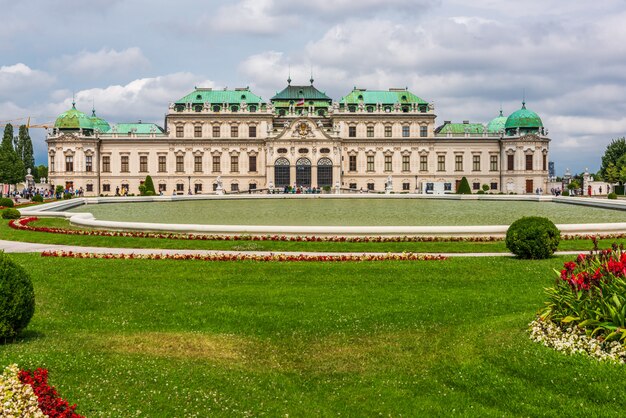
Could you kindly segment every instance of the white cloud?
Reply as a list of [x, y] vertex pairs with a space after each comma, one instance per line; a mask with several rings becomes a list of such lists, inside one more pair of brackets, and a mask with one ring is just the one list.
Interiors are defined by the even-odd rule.
[[227, 32], [247, 33], [264, 35], [277, 33], [294, 26], [298, 19], [290, 15], [276, 15], [272, 13], [273, 0], [240, 0], [238, 3], [230, 4], [219, 9], [215, 15], [210, 20], [210, 28], [218, 31]]
[[125, 74], [130, 71], [140, 71], [149, 68], [149, 63], [139, 47], [131, 47], [121, 51], [117, 51], [113, 49], [103, 48], [96, 52], [84, 51], [78, 53], [74, 55], [66, 55], [53, 62], [53, 67], [58, 70], [85, 77], [98, 77], [104, 75], [114, 75]]
[[14, 100], [27, 98], [35, 94], [40, 94], [42, 88], [51, 86], [55, 81], [54, 77], [43, 71], [32, 69], [24, 63], [18, 63], [17, 64], [0, 67], [0, 99]]

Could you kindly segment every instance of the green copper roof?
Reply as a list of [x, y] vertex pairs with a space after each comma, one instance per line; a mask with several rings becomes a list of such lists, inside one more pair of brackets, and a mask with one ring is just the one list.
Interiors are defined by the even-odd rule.
[[231, 90], [215, 90], [208, 88], [196, 88], [194, 91], [175, 102], [176, 104], [195, 103], [203, 103], [220, 104], [224, 103], [233, 104], [240, 104], [243, 100], [248, 104], [255, 103], [257, 104], [262, 103], [262, 99], [253, 93], [247, 88]]
[[441, 134], [464, 135], [465, 133], [474, 134], [481, 134], [485, 132], [485, 128], [482, 124], [478, 123], [446, 123], [436, 129], [436, 133]]
[[90, 117], [94, 129], [98, 129], [100, 132], [105, 133], [109, 131], [110, 127], [109, 123], [102, 119], [96, 116], [95, 109], [92, 109], [92, 114], [91, 119]]
[[505, 125], [505, 129], [528, 128], [539, 128], [543, 126], [542, 122], [539, 116], [534, 112], [525, 108], [525, 102], [523, 102], [522, 108], [512, 113], [507, 119]]
[[507, 117], [503, 116], [502, 110], [500, 110], [500, 112], [499, 116], [493, 119], [488, 123], [487, 128], [487, 132], [490, 133], [498, 133], [504, 130], [507, 119]]
[[156, 124], [152, 123], [118, 123], [114, 128], [118, 134], [122, 135], [126, 135], [131, 132], [138, 134], [150, 134], [152, 129], [156, 134], [163, 134], [164, 130]]
[[404, 103], [408, 104], [412, 103], [427, 104], [427, 102], [406, 89], [391, 89], [387, 91], [383, 90], [375, 90], [355, 89], [339, 101], [343, 104], [358, 104], [362, 102], [365, 104], [378, 104], [376, 103], [387, 104]]
[[278, 101], [297, 101], [303, 98], [307, 101], [310, 100], [322, 100], [331, 103], [332, 99], [322, 92], [317, 89], [312, 85], [304, 86], [296, 86], [288, 85], [286, 88], [279, 92], [271, 98], [271, 102]]
[[72, 108], [58, 116], [55, 122], [55, 127], [61, 129], [93, 129], [93, 125], [91, 119], [85, 114], [76, 109], [74, 102]]

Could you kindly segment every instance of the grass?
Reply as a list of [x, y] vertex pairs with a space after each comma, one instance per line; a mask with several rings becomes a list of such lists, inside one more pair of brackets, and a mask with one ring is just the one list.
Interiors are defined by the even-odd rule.
[[[471, 252], [482, 253], [491, 252], [495, 253], [508, 251], [503, 241], [487, 242], [395, 242], [384, 243], [310, 242], [250, 241], [199, 241], [122, 237], [79, 236], [16, 230], [8, 227], [8, 221], [0, 220], [0, 239], [5, 240], [51, 244], [104, 247], [137, 248], [192, 249], [246, 251], [304, 251], [323, 252], [412, 252], [435, 253], [458, 253]], [[592, 249], [592, 242], [588, 239], [578, 239], [574, 240], [561, 241], [559, 251], [575, 250], [580, 251], [587, 251]], [[71, 226], [67, 220], [56, 218], [42, 218], [30, 225], [36, 226], [75, 229], [82, 229]], [[625, 242], [626, 240], [605, 239], [599, 241], [601, 247], [608, 248], [614, 242]]]
[[0, 347], [1, 365], [16, 362], [23, 367], [48, 367], [52, 383], [87, 416], [147, 416], [151, 417], [261, 415], [322, 416], [337, 415], [438, 416], [447, 415], [494, 416], [612, 416], [626, 406], [623, 366], [599, 363], [581, 356], [567, 357], [531, 342], [525, 328], [544, 301], [543, 288], [550, 285], [564, 258], [527, 262], [510, 258], [461, 258], [438, 262], [314, 263], [213, 263], [189, 261], [91, 260], [44, 258], [33, 255], [13, 255], [14, 259], [31, 272], [37, 297], [37, 311], [23, 339]]
[[128, 203], [112, 203], [93, 205], [84, 205], [70, 210], [70, 212], [92, 212], [97, 219], [136, 222], [157, 222], [203, 224], [272, 225], [431, 225], [508, 225], [523, 216], [546, 216], [555, 223], [583, 223], [626, 222], [626, 211], [587, 207], [574, 205], [544, 202], [504, 201], [462, 201], [435, 199], [384, 199], [258, 199], [254, 200], [216, 200]]

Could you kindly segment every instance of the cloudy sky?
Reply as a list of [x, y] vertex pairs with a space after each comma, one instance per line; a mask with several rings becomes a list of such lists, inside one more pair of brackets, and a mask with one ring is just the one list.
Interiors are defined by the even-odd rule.
[[[285, 86], [289, 67], [294, 84], [307, 84], [312, 69], [316, 87], [337, 100], [353, 88], [384, 89], [405, 86], [419, 96], [435, 103], [439, 124], [445, 120], [487, 122], [502, 108], [507, 115], [520, 107], [524, 93], [528, 107], [540, 115], [552, 138], [550, 159], [556, 162], [557, 173], [599, 169], [601, 156], [611, 139], [626, 135], [626, 10], [623, 0], [580, 1], [558, 0], [529, 0], [514, 3], [502, 0], [243, 0], [169, 0], [0, 0], [1, 19], [0, 32], [0, 122], [32, 116], [32, 123], [46, 123], [71, 106], [73, 92], [79, 109], [88, 113], [94, 101], [98, 115], [112, 122], [150, 121], [162, 124], [168, 104], [198, 87], [248, 87], [266, 99]], [[37, 163], [45, 163], [44, 130], [33, 129]]]

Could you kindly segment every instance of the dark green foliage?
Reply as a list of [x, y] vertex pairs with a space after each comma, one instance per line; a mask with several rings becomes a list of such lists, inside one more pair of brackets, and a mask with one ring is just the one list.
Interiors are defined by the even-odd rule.
[[33, 173], [34, 178], [36, 182], [40, 182], [41, 177], [42, 178], [48, 178], [48, 167], [44, 165], [39, 165], [35, 167], [35, 171]]
[[619, 195], [624, 195], [624, 190], [625, 186], [623, 185], [615, 185], [614, 188], [614, 192]]
[[490, 190], [490, 186], [487, 184], [483, 184], [482, 186], [482, 190], [486, 192]]
[[72, 199], [73, 196], [72, 193], [64, 193], [63, 195], [63, 199], [65, 200]]
[[602, 162], [601, 171], [602, 175], [606, 175], [606, 171], [610, 164], [612, 163], [617, 167], [619, 159], [626, 154], [626, 138], [622, 137], [617, 139], [612, 140], [610, 144], [608, 145], [602, 158]]
[[564, 191], [563, 189], [562, 196], [570, 196], [570, 194], [569, 190], [565, 189]]
[[19, 130], [17, 144], [15, 149], [18, 157], [22, 162], [24, 173], [24, 177], [28, 168], [32, 169], [31, 170], [31, 174], [35, 175], [35, 163], [33, 153], [33, 147], [29, 132], [26, 125], [20, 125]]
[[3, 207], [13, 208], [14, 207], [14, 203], [12, 199], [8, 198], [0, 198], [0, 206]]
[[15, 184], [24, 180], [24, 168], [22, 160], [21, 160], [13, 147], [13, 128], [11, 124], [6, 124], [2, 141], [0, 145], [0, 183]]
[[466, 177], [462, 177], [459, 187], [457, 191], [457, 194], [472, 194], [470, 186], [468, 181]]
[[511, 224], [507, 231], [505, 242], [507, 248], [514, 254], [523, 259], [544, 259], [550, 257], [558, 247], [560, 240], [560, 232], [553, 222], [546, 218], [540, 217], [523, 217]]
[[27, 272], [21, 267], [16, 264], [4, 253], [0, 253], [0, 339], [3, 340], [14, 338], [27, 326], [34, 313], [35, 305], [35, 297], [32, 282]]
[[477, 191], [477, 194], [485, 194], [485, 191], [481, 189]]
[[19, 211], [16, 209], [11, 208], [7, 208], [2, 211], [2, 215], [1, 215], [3, 219], [19, 219], [21, 215]]
[[145, 181], [143, 185], [145, 186], [145, 192], [147, 196], [147, 192], [152, 192], [151, 196], [152, 195], [155, 195], [156, 193], [153, 181], [150, 175], [147, 175]]
[[44, 200], [42, 195], [36, 194], [38, 195], [34, 195], [31, 200], [33, 201], [31, 202], [37, 202], [42, 203]]
[[608, 194], [607, 198], [610, 199], [617, 199], [617, 194], [614, 192], [612, 192]]

